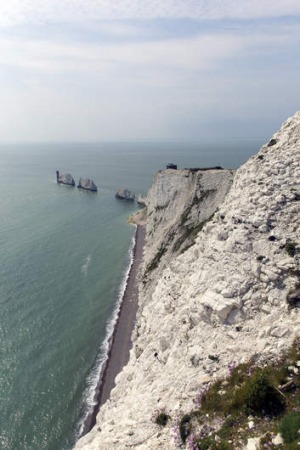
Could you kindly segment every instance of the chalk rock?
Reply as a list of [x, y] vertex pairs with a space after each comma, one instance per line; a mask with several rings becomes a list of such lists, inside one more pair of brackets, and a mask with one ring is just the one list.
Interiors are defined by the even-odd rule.
[[58, 184], [62, 184], [66, 185], [75, 186], [75, 182], [74, 179], [70, 173], [68, 173], [60, 174], [57, 170], [57, 182]]
[[97, 192], [97, 187], [93, 181], [94, 180], [92, 180], [88, 178], [81, 178], [80, 177], [79, 182], [77, 187], [80, 189], [96, 192]]
[[137, 203], [141, 206], [147, 206], [147, 196], [145, 196], [141, 194], [139, 194], [137, 198]]
[[247, 441], [246, 447], [245, 445], [243, 448], [243, 450], [259, 450], [260, 448], [260, 439], [259, 437], [257, 438], [249, 438]]
[[[235, 172], [223, 171], [192, 172], [187, 170], [166, 170], [157, 174], [148, 196], [146, 245], [144, 251], [144, 265], [141, 269], [139, 289], [139, 306], [132, 348], [141, 350], [131, 352], [128, 365], [118, 376], [109, 401], [101, 407], [95, 428], [77, 443], [76, 450], [121, 449], [178, 449], [172, 437], [172, 428], [180, 411], [181, 415], [194, 411], [198, 384], [200, 392], [203, 376], [211, 380], [228, 375], [228, 367], [233, 363], [244, 363], [254, 356], [257, 362], [271, 361], [285, 351], [300, 334], [300, 302], [298, 293], [299, 253], [290, 258], [285, 248], [285, 242], [294, 242], [299, 249], [300, 203], [295, 194], [300, 191], [300, 111], [285, 122], [282, 127], [260, 151]], [[150, 420], [157, 408], [166, 408], [173, 420], [162, 430]], [[259, 449], [259, 438], [251, 438], [244, 449], [251, 450]]]
[[[168, 170], [157, 172], [153, 184], [147, 196], [148, 201], [147, 208], [147, 227], [149, 231], [145, 239], [149, 244], [145, 253], [145, 265], [149, 267], [148, 276], [156, 269], [158, 260], [160, 269], [176, 255], [181, 253], [193, 243], [205, 224], [209, 224], [217, 208], [221, 205], [233, 182], [234, 171], [226, 170], [199, 170], [195, 171], [186, 169], [187, 170]], [[220, 245], [225, 241], [226, 232], [220, 232]]]
[[128, 201], [133, 202], [135, 198], [135, 194], [131, 192], [131, 191], [126, 188], [122, 189], [120, 189], [116, 192], [115, 197], [119, 199]]
[[276, 446], [283, 445], [284, 443], [282, 436], [279, 432], [272, 440], [273, 444]]

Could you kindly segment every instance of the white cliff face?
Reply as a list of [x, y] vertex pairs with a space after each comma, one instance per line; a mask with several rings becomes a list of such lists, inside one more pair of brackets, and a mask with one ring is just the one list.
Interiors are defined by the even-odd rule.
[[[186, 251], [173, 258], [165, 256], [165, 269], [152, 271], [151, 280], [141, 285], [140, 309], [129, 363], [117, 377], [117, 385], [112, 392], [110, 400], [101, 408], [95, 428], [77, 444], [76, 449], [176, 449], [172, 434], [172, 426], [177, 414], [192, 411], [194, 400], [202, 383], [227, 373], [228, 363], [247, 361], [251, 356], [260, 359], [277, 357], [300, 332], [300, 310], [288, 306], [287, 297], [299, 288], [299, 253], [293, 254], [300, 248], [300, 112], [283, 124], [281, 129], [262, 150], [237, 171], [231, 189], [215, 214], [203, 227], [197, 236], [195, 244]], [[180, 205], [174, 206], [174, 224], [171, 205], [178, 197], [170, 195], [159, 173], [152, 189], [148, 207], [147, 243], [145, 253], [145, 270], [157, 251], [159, 236], [164, 234], [154, 222], [155, 205], [163, 206], [166, 199], [171, 201], [164, 209], [168, 211], [168, 219], [162, 216], [161, 230], [180, 225]], [[155, 411], [165, 407], [173, 420], [162, 430], [150, 420]], [[179, 174], [179, 183], [188, 184], [190, 180]], [[157, 233], [157, 239], [151, 239]]]
[[157, 267], [161, 271], [162, 267], [177, 254], [182, 252], [193, 243], [199, 231], [215, 212], [218, 206], [222, 203], [232, 184], [235, 171], [225, 170], [166, 170], [156, 173], [153, 185], [148, 194], [147, 223], [146, 249], [145, 256], [145, 266], [147, 278], [152, 277], [152, 273]]

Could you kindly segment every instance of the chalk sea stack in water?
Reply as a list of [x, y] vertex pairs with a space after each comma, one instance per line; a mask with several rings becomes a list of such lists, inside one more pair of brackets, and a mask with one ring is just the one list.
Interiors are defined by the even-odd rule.
[[56, 176], [57, 182], [58, 184], [62, 184], [71, 186], [75, 186], [75, 182], [71, 174], [67, 173], [63, 174], [60, 174], [59, 171], [56, 171]]
[[126, 188], [124, 189], [119, 189], [115, 195], [115, 197], [119, 199], [133, 202], [135, 199], [135, 194], [131, 192], [131, 191]]
[[80, 177], [79, 182], [77, 187], [80, 189], [86, 190], [94, 192], [97, 192], [97, 187], [93, 181], [94, 180], [92, 180], [88, 178], [84, 178]]

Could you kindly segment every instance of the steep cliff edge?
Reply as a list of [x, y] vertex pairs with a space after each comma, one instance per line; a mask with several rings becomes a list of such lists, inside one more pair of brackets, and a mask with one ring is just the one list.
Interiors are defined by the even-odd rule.
[[[224, 374], [232, 361], [243, 362], [255, 355], [256, 359], [273, 358], [282, 352], [300, 332], [300, 321], [297, 296], [289, 297], [299, 288], [300, 278], [299, 256], [300, 196], [300, 112], [285, 122], [281, 129], [261, 150], [236, 172], [231, 189], [214, 210], [204, 215], [188, 196], [188, 206], [185, 202], [184, 192], [191, 192], [189, 176], [178, 173], [178, 194], [165, 191], [172, 181], [165, 185], [164, 174], [158, 174], [149, 197], [144, 275], [140, 288], [140, 306], [129, 363], [117, 377], [117, 386], [112, 392], [110, 400], [101, 408], [95, 428], [76, 445], [78, 449], [138, 448], [143, 449], [169, 449], [176, 448], [172, 435], [172, 426], [177, 414], [192, 411], [195, 398], [202, 384]], [[184, 252], [184, 238], [176, 248], [176, 243], [184, 233], [181, 226], [190, 224], [198, 233], [194, 244]], [[150, 420], [157, 409], [167, 409], [172, 419], [163, 430]], [[199, 183], [198, 193], [194, 198], [202, 199], [202, 210], [210, 209]], [[161, 248], [166, 248], [155, 267], [149, 267]], [[231, 185], [230, 176], [224, 172], [226, 193]], [[184, 210], [189, 210], [189, 216], [184, 216]]]
[[149, 278], [152, 271], [159, 270], [178, 254], [183, 252], [194, 243], [195, 238], [206, 222], [210, 220], [218, 207], [222, 203], [232, 184], [235, 171], [225, 170], [209, 170], [191, 169], [189, 170], [168, 170], [157, 172], [152, 187], [148, 194], [146, 247], [145, 256], [145, 278]]

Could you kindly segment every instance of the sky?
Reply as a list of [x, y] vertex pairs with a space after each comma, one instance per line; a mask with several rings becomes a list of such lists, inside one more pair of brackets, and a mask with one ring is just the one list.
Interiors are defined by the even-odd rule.
[[300, 0], [0, 0], [0, 142], [113, 141], [165, 140], [180, 141], [193, 141], [243, 139], [266, 139], [277, 130], [283, 121], [300, 109]]

